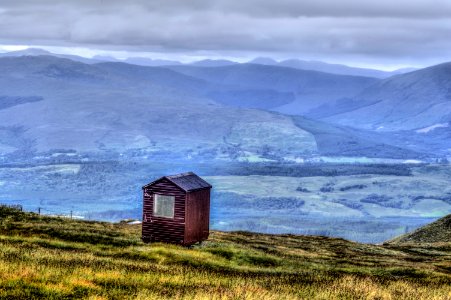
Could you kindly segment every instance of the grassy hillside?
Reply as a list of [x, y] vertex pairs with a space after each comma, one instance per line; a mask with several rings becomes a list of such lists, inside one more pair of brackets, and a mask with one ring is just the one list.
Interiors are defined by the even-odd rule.
[[162, 299], [166, 298], [187, 299], [382, 299], [445, 299], [451, 296], [451, 243], [444, 243], [434, 248], [365, 245], [332, 238], [305, 236], [252, 234], [243, 232], [212, 232], [210, 239], [202, 244], [188, 248], [158, 243], [147, 245], [140, 242], [140, 227], [131, 225], [80, 221], [47, 217], [0, 208], [0, 298], [9, 299], [52, 298], [129, 299]]
[[405, 234], [388, 242], [394, 244], [415, 243], [451, 243], [451, 214], [450, 214], [430, 224], [420, 228], [411, 233]]

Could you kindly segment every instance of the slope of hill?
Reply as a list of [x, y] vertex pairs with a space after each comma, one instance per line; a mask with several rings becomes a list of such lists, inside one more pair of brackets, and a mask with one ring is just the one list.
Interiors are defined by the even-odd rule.
[[451, 121], [451, 63], [446, 63], [405, 74], [399, 75], [377, 82], [346, 102], [337, 102], [335, 106], [325, 106], [320, 109], [324, 119], [330, 121], [346, 125], [369, 129], [377, 129], [386, 131], [403, 130], [414, 130], [449, 122]]
[[355, 129], [350, 127], [333, 125], [310, 119], [299, 116], [293, 116], [294, 123], [302, 129], [313, 134], [316, 141], [319, 153], [325, 156], [355, 156], [396, 158], [400, 159], [411, 158], [424, 158], [429, 156], [431, 152], [424, 148], [415, 146], [423, 143], [420, 141], [414, 144], [405, 145], [397, 134], [370, 131]]
[[274, 108], [276, 111], [295, 115], [307, 112], [323, 104], [345, 97], [350, 97], [358, 93], [365, 88], [378, 81], [374, 78], [331, 74], [315, 71], [299, 70], [291, 68], [252, 64], [238, 64], [233, 66], [215, 67], [206, 68], [189, 66], [179, 66], [169, 67], [173, 70], [194, 77], [217, 84], [240, 87], [246, 89], [270, 89], [286, 93], [292, 93], [295, 97], [293, 101], [284, 105]]
[[422, 227], [412, 232], [388, 241], [389, 244], [400, 244], [409, 243], [413, 244], [428, 243], [451, 243], [451, 215], [448, 215], [432, 223]]
[[123, 63], [101, 63], [96, 66], [111, 73], [118, 74], [125, 77], [129, 80], [132, 79], [138, 82], [145, 81], [157, 83], [171, 88], [175, 90], [187, 92], [192, 96], [211, 99], [218, 103], [234, 107], [265, 109], [276, 107], [294, 101], [294, 97], [293, 93], [285, 92], [280, 92], [270, 87], [262, 88], [245, 88], [233, 85], [226, 85], [209, 81], [177, 72], [167, 68], [148, 68], [140, 66]]
[[274, 299], [354, 299], [359, 298], [396, 299], [445, 299], [451, 292], [451, 274], [449, 266], [451, 251], [449, 244], [436, 248], [381, 246], [355, 243], [340, 239], [313, 236], [273, 235], [256, 234], [245, 232], [211, 232], [210, 238], [202, 244], [187, 248], [159, 243], [143, 244], [140, 240], [140, 225], [134, 225], [79, 221], [41, 216], [0, 207], [0, 277], [0, 297], [7, 299], [80, 298], [151, 299], [174, 298], [205, 299], [217, 298]]

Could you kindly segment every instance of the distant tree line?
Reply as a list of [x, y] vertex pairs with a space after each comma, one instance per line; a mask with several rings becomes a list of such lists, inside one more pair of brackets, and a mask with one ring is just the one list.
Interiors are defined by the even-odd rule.
[[333, 164], [317, 163], [313, 164], [275, 163], [244, 163], [240, 164], [231, 164], [219, 170], [220, 175], [236, 175], [240, 176], [255, 175], [278, 176], [301, 177], [324, 176], [334, 176], [357, 175], [371, 174], [380, 175], [411, 176], [412, 175], [411, 166], [404, 164]]

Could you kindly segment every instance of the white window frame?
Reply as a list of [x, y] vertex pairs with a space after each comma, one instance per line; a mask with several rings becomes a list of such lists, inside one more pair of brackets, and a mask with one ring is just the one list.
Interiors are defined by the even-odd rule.
[[[174, 219], [175, 211], [175, 196], [170, 195], [154, 194], [153, 209], [153, 216], [158, 217], [172, 219]], [[158, 211], [157, 202], [159, 196], [172, 198], [173, 205], [172, 206], [172, 216], [162, 215], [160, 215], [156, 212]]]

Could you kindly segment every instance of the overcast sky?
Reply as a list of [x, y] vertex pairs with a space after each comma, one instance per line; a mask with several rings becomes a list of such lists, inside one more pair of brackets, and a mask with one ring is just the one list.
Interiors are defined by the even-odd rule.
[[267, 56], [277, 59], [291, 58], [312, 59], [362, 66], [374, 66], [384, 68], [392, 68], [400, 66], [424, 66], [451, 60], [451, 1], [446, 0], [255, 0], [106, 0], [0, 0], [0, 46], [4, 50], [13, 49], [12, 45], [33, 46], [49, 46], [60, 51], [91, 56], [98, 53], [125, 57], [138, 55], [187, 60], [206, 57], [244, 60], [258, 56]]

